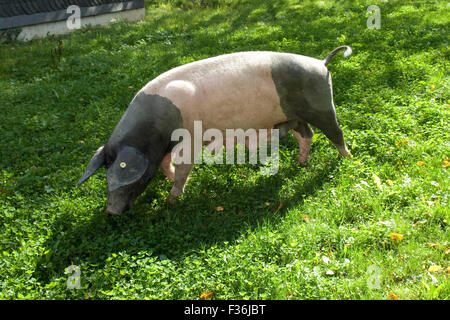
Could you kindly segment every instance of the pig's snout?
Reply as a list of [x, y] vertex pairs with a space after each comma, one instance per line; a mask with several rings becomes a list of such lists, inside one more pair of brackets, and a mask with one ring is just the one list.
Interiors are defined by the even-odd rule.
[[130, 208], [126, 208], [126, 207], [122, 209], [115, 207], [109, 204], [108, 204], [106, 209], [105, 212], [109, 214], [117, 216], [124, 212], [125, 211], [129, 209]]
[[113, 215], [119, 215], [131, 208], [131, 205], [132, 201], [126, 201], [129, 199], [123, 199], [122, 197], [118, 197], [115, 193], [114, 195], [109, 195], [108, 198], [107, 202], [106, 213]]

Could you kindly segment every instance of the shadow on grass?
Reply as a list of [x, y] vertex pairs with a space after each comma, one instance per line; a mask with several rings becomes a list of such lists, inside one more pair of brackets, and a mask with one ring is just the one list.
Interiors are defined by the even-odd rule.
[[[202, 167], [199, 177], [193, 177], [188, 185], [186, 194], [174, 205], [164, 204], [155, 210], [147, 210], [145, 206], [155, 198], [155, 187], [160, 181], [153, 182], [137, 202], [134, 208], [118, 217], [108, 215], [101, 210], [94, 213], [87, 223], [75, 223], [63, 215], [52, 224], [52, 235], [43, 246], [51, 252], [51, 256], [44, 256], [38, 261], [34, 275], [40, 281], [46, 283], [56, 276], [60, 276], [69, 265], [81, 263], [102, 267], [106, 259], [114, 253], [122, 252], [131, 255], [144, 251], [156, 256], [165, 256], [173, 260], [179, 260], [202, 248], [208, 248], [213, 245], [223, 246], [225, 241], [233, 242], [244, 234], [267, 222], [274, 226], [282, 221], [286, 211], [302, 203], [303, 199], [314, 195], [340, 162], [336, 159], [323, 166], [312, 177], [296, 187], [295, 196], [289, 199], [280, 197], [279, 191], [286, 179], [293, 176], [293, 172], [307, 168], [282, 166], [276, 175], [259, 177], [254, 184], [231, 183], [225, 171], [229, 171], [231, 166], [221, 166], [218, 171], [216, 166]], [[223, 175], [224, 171], [226, 177], [219, 180], [210, 178], [216, 174]], [[225, 208], [222, 212], [215, 209], [219, 204]], [[267, 206], [267, 200], [271, 205]], [[279, 208], [281, 201], [283, 206]]]
[[[236, 10], [214, 12], [198, 19], [195, 11], [184, 13], [163, 12], [141, 24], [118, 23], [104, 28], [92, 28], [61, 37], [64, 42], [62, 62], [57, 69], [53, 67], [50, 52], [56, 44], [49, 40], [37, 40], [29, 44], [14, 44], [15, 50], [4, 51], [11, 63], [3, 71], [8, 74], [9, 80], [28, 83], [26, 90], [8, 90], [5, 94], [6, 103], [4, 124], [5, 128], [0, 135], [3, 150], [10, 151], [14, 158], [2, 162], [2, 167], [18, 176], [33, 165], [44, 168], [55, 154], [67, 161], [72, 161], [81, 154], [93, 152], [98, 146], [89, 141], [84, 145], [71, 145], [73, 141], [84, 140], [101, 135], [106, 140], [120, 116], [138, 89], [159, 74], [181, 64], [180, 57], [193, 56], [212, 56], [227, 52], [260, 49], [286, 51], [322, 58], [340, 44], [339, 36], [345, 36], [345, 43], [354, 46], [354, 53], [349, 59], [356, 59], [362, 67], [375, 64], [385, 70], [376, 76], [370, 76], [373, 85], [401, 88], [409, 85], [411, 79], [424, 76], [420, 67], [409, 67], [407, 71], [395, 60], [430, 47], [439, 48], [445, 46], [445, 37], [441, 31], [421, 20], [420, 10], [401, 12], [393, 18], [383, 18], [383, 27], [379, 30], [366, 30], [364, 9], [361, 13], [351, 5], [343, 3], [323, 8], [313, 2], [305, 3], [304, 7], [291, 9], [289, 1], [273, 1], [242, 1], [235, 5]], [[261, 22], [268, 26], [281, 27], [273, 35], [257, 37], [247, 36], [232, 40], [233, 33], [245, 27], [254, 27]], [[332, 71], [341, 60], [336, 58], [331, 67], [332, 75], [348, 81], [336, 81], [334, 89], [348, 88], [356, 76], [354, 70], [339, 69], [339, 75]], [[202, 26], [212, 27], [229, 21], [229, 32], [224, 31], [213, 35], [206, 33]], [[384, 4], [383, 12], [395, 12], [402, 9], [402, 3]], [[95, 112], [98, 107], [110, 107], [108, 112]], [[182, 20], [178, 23], [169, 23], [177, 18], [179, 13]], [[84, 158], [74, 166], [84, 166], [86, 159]], [[404, 5], [418, 8], [421, 4], [409, 3]], [[159, 51], [151, 50], [154, 43], [158, 44]], [[357, 54], [370, 52], [367, 56], [362, 57]], [[342, 18], [344, 14], [349, 14], [349, 20]], [[291, 41], [283, 44], [283, 38]], [[25, 65], [21, 69], [15, 65]]]

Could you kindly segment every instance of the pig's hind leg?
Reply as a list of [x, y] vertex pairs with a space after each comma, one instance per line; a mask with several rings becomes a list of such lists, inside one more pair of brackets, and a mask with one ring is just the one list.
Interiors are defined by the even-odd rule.
[[[303, 103], [302, 107], [297, 109], [297, 114], [304, 122], [308, 123], [321, 130], [325, 135], [337, 148], [341, 156], [346, 157], [351, 157], [345, 143], [343, 133], [337, 121], [335, 108], [332, 96], [332, 91], [331, 76], [328, 75], [327, 85], [317, 85], [313, 93], [309, 93]], [[299, 132], [304, 139], [304, 137], [301, 131]], [[304, 125], [302, 129], [307, 129]]]
[[292, 129], [292, 133], [297, 140], [299, 144], [299, 158], [298, 163], [304, 166], [309, 156], [312, 139], [314, 132], [306, 122], [298, 121], [298, 125]]
[[309, 156], [310, 148], [312, 140], [312, 137], [314, 133], [307, 123], [299, 119], [297, 120], [292, 120], [275, 125], [274, 128], [279, 130], [279, 136], [281, 141], [285, 140], [288, 131], [291, 130], [294, 136], [297, 140], [299, 144], [299, 157], [298, 164], [304, 165]]

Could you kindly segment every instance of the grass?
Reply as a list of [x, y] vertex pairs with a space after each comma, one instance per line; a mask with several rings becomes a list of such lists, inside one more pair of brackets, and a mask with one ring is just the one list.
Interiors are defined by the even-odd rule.
[[[2, 115], [0, 137], [0, 299], [199, 299], [202, 292], [211, 292], [213, 299], [449, 299], [450, 289], [448, 278], [449, 238], [448, 181], [449, 147], [449, 7], [445, 1], [378, 1], [381, 12], [381, 30], [366, 28], [367, 8], [374, 1], [202, 1], [203, 5], [193, 5], [188, 1], [148, 2], [146, 20], [132, 24], [118, 21], [107, 27], [85, 29], [65, 36], [24, 43], [0, 42], [0, 110]], [[184, 196], [172, 207], [165, 201], [172, 185], [160, 175], [150, 184], [133, 209], [119, 217], [105, 215], [106, 185], [104, 168], [80, 188], [74, 188], [94, 151], [107, 140], [135, 93], [149, 80], [178, 65], [225, 53], [248, 50], [283, 51], [324, 58], [333, 48], [345, 44], [351, 45], [354, 52], [349, 58], [336, 57], [328, 67], [333, 75], [337, 115], [354, 158], [341, 160], [332, 144], [317, 129], [307, 168], [296, 166], [298, 147], [292, 135], [281, 148], [280, 170], [275, 176], [263, 176], [256, 165], [201, 165], [194, 168]], [[80, 266], [81, 289], [67, 290], [68, 266]]]

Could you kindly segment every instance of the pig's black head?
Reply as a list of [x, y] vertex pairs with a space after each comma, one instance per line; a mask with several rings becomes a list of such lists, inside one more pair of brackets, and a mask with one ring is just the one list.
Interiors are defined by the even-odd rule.
[[158, 95], [149, 95], [141, 91], [133, 99], [128, 108], [115, 128], [107, 143], [98, 149], [92, 158], [83, 176], [77, 183], [78, 187], [102, 166], [107, 166], [108, 199], [106, 211], [115, 215], [120, 214], [130, 208], [139, 195], [143, 192], [150, 181], [156, 174], [160, 164], [165, 155], [171, 150], [175, 144], [171, 139], [172, 131], [182, 127], [182, 118], [179, 109], [168, 99]]
[[153, 165], [148, 156], [143, 153], [136, 148], [131, 146], [123, 146], [115, 153], [108, 149], [108, 146], [102, 146], [96, 152], [92, 158], [82, 178], [78, 181], [77, 186], [81, 185], [85, 181], [101, 167], [105, 165], [107, 169], [108, 196], [106, 212], [114, 215], [118, 215], [129, 209], [137, 198], [145, 189], [152, 177], [156, 174], [157, 166]]

